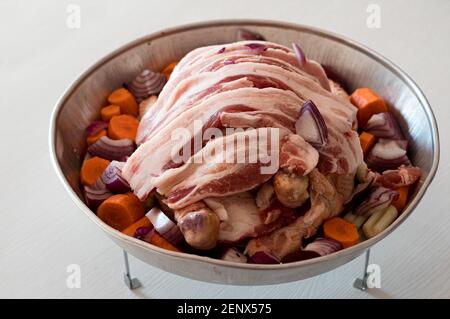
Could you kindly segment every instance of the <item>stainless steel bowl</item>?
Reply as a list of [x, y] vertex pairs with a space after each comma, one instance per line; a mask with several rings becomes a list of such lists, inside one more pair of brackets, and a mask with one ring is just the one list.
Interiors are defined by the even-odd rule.
[[[248, 285], [273, 284], [303, 279], [329, 271], [356, 258], [399, 226], [412, 212], [424, 194], [435, 174], [438, 165], [439, 153], [438, 129], [431, 108], [422, 92], [409, 76], [385, 58], [371, 50], [346, 38], [311, 27], [270, 21], [238, 20], [200, 23], [169, 29], [146, 36], [117, 49], [84, 72], [67, 90], [58, 101], [51, 118], [50, 137], [51, 156], [56, 171], [68, 193], [80, 209], [119, 246], [144, 262], [172, 273], [199, 280], [220, 283]], [[179, 59], [189, 51], [199, 46], [233, 42], [238, 28], [246, 28], [260, 33], [268, 40], [289, 46], [293, 42], [299, 42], [307, 55], [332, 69], [341, 78], [349, 91], [363, 86], [372, 88], [383, 96], [396, 114], [410, 141], [410, 157], [413, 163], [421, 168], [424, 173], [405, 212], [387, 229], [377, 236], [352, 247], [327, 256], [299, 262], [279, 265], [263, 265], [239, 264], [193, 255], [167, 251], [122, 234], [104, 223], [84, 204], [79, 182], [79, 170], [86, 148], [84, 131], [88, 124], [96, 118], [100, 107], [105, 104], [108, 93], [132, 79], [146, 66], [158, 71], [172, 61]]]

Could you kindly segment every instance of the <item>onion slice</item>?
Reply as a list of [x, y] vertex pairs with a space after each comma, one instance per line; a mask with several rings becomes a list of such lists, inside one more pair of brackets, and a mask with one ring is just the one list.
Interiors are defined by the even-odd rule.
[[278, 259], [263, 251], [259, 251], [254, 254], [248, 259], [248, 263], [255, 264], [279, 264], [280, 262]]
[[321, 147], [325, 145], [328, 141], [328, 129], [322, 116], [320, 112], [312, 100], [307, 100], [300, 111], [299, 117], [295, 125], [296, 129], [296, 133], [302, 137], [314, 147]]
[[230, 247], [225, 250], [220, 259], [223, 260], [233, 262], [242, 263], [246, 263], [247, 261], [247, 257], [234, 247]]
[[153, 207], [146, 215], [146, 216], [151, 222], [154, 227], [159, 234], [172, 244], [177, 245], [183, 240], [183, 236], [178, 226], [170, 219], [157, 207]]
[[97, 140], [94, 144], [90, 145], [87, 150], [92, 156], [98, 156], [110, 160], [120, 160], [126, 156], [130, 156], [134, 152], [135, 148], [134, 142], [129, 139], [113, 140], [106, 136], [102, 136], [101, 138]]
[[313, 251], [317, 253], [321, 256], [327, 255], [342, 249], [342, 245], [338, 242], [334, 240], [326, 238], [317, 238], [316, 240], [308, 244], [304, 249], [306, 251]]
[[104, 183], [109, 190], [114, 193], [124, 193], [130, 191], [130, 187], [127, 181], [123, 178], [122, 174], [122, 170], [125, 164], [124, 162], [116, 161], [112, 161], [105, 170], [102, 174], [101, 178]]
[[137, 238], [138, 239], [146, 241], [149, 235], [151, 236], [154, 230], [155, 229], [151, 226], [144, 226], [136, 229], [136, 230], [133, 237]]
[[148, 69], [144, 69], [128, 86], [129, 91], [130, 90], [137, 100], [139, 102], [151, 96], [152, 95], [159, 94], [163, 88], [166, 82], [166, 78], [164, 74], [152, 71]]
[[296, 58], [301, 68], [302, 67], [307, 63], [306, 57], [303, 51], [299, 45], [295, 43], [292, 43], [293, 50]]
[[265, 38], [261, 35], [255, 32], [251, 31], [250, 30], [241, 28], [237, 30], [237, 34], [236, 35], [237, 41], [252, 40], [258, 40], [265, 41]]
[[363, 202], [358, 205], [354, 211], [356, 215], [369, 216], [376, 212], [386, 209], [390, 205], [392, 201], [397, 199], [399, 195], [396, 191], [381, 186], [379, 187], [372, 187], [369, 194], [367, 198], [365, 198]]
[[400, 128], [395, 117], [392, 113], [388, 112], [383, 112], [372, 115], [363, 130], [370, 133], [379, 138], [384, 138], [397, 140], [401, 140], [404, 138]]
[[407, 140], [396, 140], [384, 139], [382, 138], [376, 143], [370, 151], [365, 160], [367, 164], [370, 168], [380, 172], [390, 169], [396, 169], [402, 165], [409, 165], [411, 164], [407, 155]]
[[103, 129], [109, 128], [108, 127], [108, 123], [104, 121], [93, 121], [86, 129], [86, 133], [87, 131], [88, 135], [94, 135], [96, 134]]
[[88, 186], [84, 186], [84, 189], [85, 201], [88, 206], [89, 207], [94, 210], [105, 200], [113, 195], [109, 189], [107, 188], [105, 183], [103, 182], [101, 178], [99, 178], [95, 184]]

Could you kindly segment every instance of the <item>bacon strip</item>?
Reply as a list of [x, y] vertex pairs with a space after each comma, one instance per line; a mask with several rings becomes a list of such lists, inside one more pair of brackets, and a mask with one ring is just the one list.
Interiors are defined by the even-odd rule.
[[[156, 102], [144, 116], [138, 130], [137, 142], [140, 146], [127, 162], [122, 173], [137, 196], [143, 199], [154, 190], [167, 195], [172, 205], [177, 206], [188, 197], [190, 202], [199, 197], [199, 192], [212, 195], [215, 191], [220, 196], [239, 191], [238, 187], [230, 186], [226, 183], [238, 183], [247, 179], [246, 174], [251, 174], [260, 168], [255, 162], [250, 165], [216, 165], [210, 166], [228, 172], [215, 184], [209, 185], [207, 164], [202, 166], [186, 164], [212, 143], [201, 140], [199, 144], [191, 137], [201, 135], [209, 128], [224, 128], [268, 127], [281, 129], [286, 134], [292, 131], [300, 109], [306, 100], [314, 101], [322, 115], [327, 126], [329, 135], [328, 143], [319, 149], [318, 169], [324, 174], [352, 174], [363, 159], [357, 133], [353, 130], [356, 120], [356, 108], [347, 100], [330, 91], [330, 84], [321, 66], [316, 62], [309, 60], [300, 66], [292, 51], [284, 46], [267, 42], [257, 42], [265, 46], [262, 51], [252, 49], [254, 41], [246, 41], [218, 46], [211, 46], [197, 49], [188, 54], [180, 61]], [[291, 170], [301, 166], [311, 158], [302, 158], [291, 149], [287, 152], [280, 148], [280, 167], [290, 166]], [[180, 128], [185, 129], [190, 138], [186, 141], [171, 140], [171, 134]], [[179, 161], [173, 161], [173, 155], [181, 152], [186, 145], [191, 145], [192, 152]], [[257, 176], [252, 183], [247, 182], [240, 191], [254, 187], [268, 179]], [[191, 173], [176, 185], [172, 185], [173, 176], [184, 176], [187, 170]], [[295, 145], [307, 144], [291, 136], [286, 139]], [[200, 118], [205, 124], [195, 128], [193, 123]], [[299, 151], [302, 156], [306, 148]], [[213, 187], [211, 193], [208, 187]]]
[[[266, 181], [282, 167], [302, 175], [307, 174], [316, 166], [318, 159], [318, 152], [308, 144], [299, 136], [273, 128], [260, 128], [260, 129], [235, 133], [224, 137], [215, 139], [207, 144], [203, 149], [191, 158], [189, 162], [180, 167], [169, 170], [154, 180], [159, 193], [166, 196], [169, 207], [175, 209], [191, 204], [204, 198], [217, 196], [221, 197], [250, 190]], [[251, 155], [262, 151], [261, 143], [264, 137], [268, 137], [265, 148], [267, 153], [257, 157], [255, 162], [250, 159]], [[237, 160], [240, 155], [246, 156], [244, 162]], [[215, 151], [217, 151], [206, 162], [205, 158]], [[238, 141], [245, 141], [245, 143], [238, 143]]]
[[414, 184], [421, 176], [422, 173], [419, 167], [410, 167], [402, 166], [396, 170], [389, 170], [384, 172], [378, 176], [377, 181], [387, 188], [395, 189], [400, 187], [407, 186]]
[[[172, 164], [172, 154], [182, 148], [178, 139], [171, 139], [171, 134], [180, 128], [185, 129], [187, 135], [191, 137], [198, 136], [202, 137], [202, 133], [209, 127], [254, 127], [254, 128], [270, 126], [290, 128], [294, 128], [303, 101], [291, 92], [271, 88], [265, 89], [244, 88], [231, 92], [223, 92], [213, 96], [197, 106], [185, 112], [182, 117], [178, 117], [164, 126], [150, 139], [139, 147], [128, 160], [123, 170], [123, 174], [138, 197], [145, 198], [154, 188], [153, 178], [160, 176], [167, 168], [179, 167], [182, 163]], [[193, 156], [203, 145], [191, 148]], [[195, 121], [200, 120], [202, 127], [196, 127]]]

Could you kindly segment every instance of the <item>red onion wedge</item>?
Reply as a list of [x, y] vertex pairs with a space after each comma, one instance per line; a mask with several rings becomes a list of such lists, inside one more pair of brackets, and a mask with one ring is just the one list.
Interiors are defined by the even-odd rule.
[[160, 93], [164, 86], [166, 82], [166, 78], [164, 74], [155, 72], [148, 69], [145, 69], [142, 73], [135, 78], [128, 86], [128, 88], [132, 93], [135, 97], [138, 103], [147, 98], [153, 95]]
[[255, 264], [279, 264], [280, 262], [273, 256], [263, 251], [258, 251], [248, 259], [248, 263]]
[[149, 241], [147, 239], [153, 235], [154, 229], [152, 226], [145, 226], [137, 228], [134, 234], [134, 237], [141, 240], [145, 241]]
[[368, 216], [374, 213], [386, 209], [390, 205], [392, 201], [397, 199], [399, 195], [396, 191], [380, 186], [381, 187], [372, 187], [367, 198], [357, 206], [354, 212], [357, 215]]
[[282, 259], [282, 263], [287, 263], [300, 261], [315, 258], [322, 256], [321, 255], [314, 251], [304, 250], [301, 250], [294, 252], [287, 255]]
[[382, 113], [375, 114], [371, 116], [371, 117], [364, 128], [364, 131], [370, 133], [379, 138], [384, 138], [397, 140], [401, 140], [404, 138], [400, 128], [395, 117], [392, 113], [388, 112], [384, 112]]
[[88, 147], [87, 151], [93, 156], [98, 156], [110, 160], [119, 160], [126, 156], [130, 156], [134, 152], [135, 148], [134, 142], [129, 139], [113, 140], [106, 136], [104, 136], [99, 139], [93, 144]]
[[220, 259], [223, 260], [233, 262], [242, 263], [246, 263], [247, 261], [247, 257], [234, 247], [228, 247], [222, 255]]
[[402, 165], [409, 165], [411, 164], [407, 155], [407, 140], [399, 140], [379, 139], [377, 143], [375, 144], [366, 157], [365, 161], [370, 168], [380, 172], [390, 169], [396, 169]]
[[235, 41], [254, 40], [258, 40], [265, 41], [265, 38], [261, 35], [255, 32], [245, 29], [241, 29], [243, 28], [239, 29], [238, 29], [236, 37], [238, 39]]
[[93, 121], [86, 129], [86, 133], [87, 131], [88, 135], [94, 135], [96, 134], [103, 129], [109, 128], [108, 127], [108, 123], [104, 121]]
[[304, 249], [304, 251], [313, 251], [317, 253], [321, 256], [327, 255], [342, 249], [342, 245], [338, 242], [332, 239], [324, 238], [317, 238], [316, 240], [308, 244]]
[[175, 245], [179, 244], [183, 240], [183, 236], [178, 226], [170, 219], [157, 207], [153, 207], [145, 216], [150, 220], [157, 232], [169, 242]]
[[312, 100], [307, 100], [300, 111], [299, 117], [295, 125], [296, 129], [296, 133], [302, 137], [314, 147], [322, 147], [327, 143], [328, 139], [328, 130], [324, 120], [320, 112]]
[[296, 58], [297, 58], [298, 64], [299, 62], [300, 67], [303, 67], [306, 63], [307, 62], [306, 57], [303, 51], [299, 45], [295, 43], [292, 43], [293, 50]]
[[112, 192], [117, 194], [120, 193], [124, 193], [130, 191], [130, 187], [127, 181], [123, 178], [122, 173], [122, 169], [125, 164], [124, 162], [112, 161], [108, 166], [103, 173], [101, 177], [102, 181], [105, 183], [107, 188]]
[[88, 186], [84, 186], [85, 197], [85, 201], [88, 206], [89, 207], [94, 210], [105, 200], [113, 195], [110, 190], [106, 187], [105, 183], [103, 182], [101, 178], [99, 178], [95, 184]]

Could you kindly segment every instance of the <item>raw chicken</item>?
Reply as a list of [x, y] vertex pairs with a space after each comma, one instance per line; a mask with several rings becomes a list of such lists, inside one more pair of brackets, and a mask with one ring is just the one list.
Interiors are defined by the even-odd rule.
[[278, 203], [274, 203], [261, 211], [256, 205], [255, 200], [252, 194], [248, 192], [241, 193], [225, 197], [212, 197], [203, 200], [209, 208], [216, 213], [221, 221], [218, 240], [227, 243], [234, 243], [239, 242], [247, 238], [260, 236], [268, 233], [287, 225], [295, 220], [296, 216], [294, 210], [284, 207]]
[[[261, 236], [248, 242], [247, 252], [251, 255], [259, 250], [264, 250], [280, 259], [300, 246], [301, 239], [313, 235], [324, 220], [339, 213], [345, 201], [355, 193], [353, 180], [358, 166], [364, 162], [356, 128], [356, 108], [350, 103], [344, 90], [336, 83], [329, 80], [320, 64], [312, 60], [298, 61], [291, 49], [278, 44], [260, 41], [242, 41], [235, 43], [198, 48], [189, 53], [179, 62], [156, 102], [145, 112], [140, 123], [136, 140], [139, 147], [127, 161], [121, 172], [137, 196], [143, 200], [156, 191], [174, 214], [187, 242], [197, 249], [210, 249], [217, 241], [234, 243], [243, 239]], [[315, 103], [327, 127], [327, 144], [314, 148], [295, 132], [302, 107], [308, 99]], [[297, 218], [296, 209], [308, 209], [310, 201], [312, 206], [305, 215]], [[256, 195], [250, 192], [262, 185]]]

